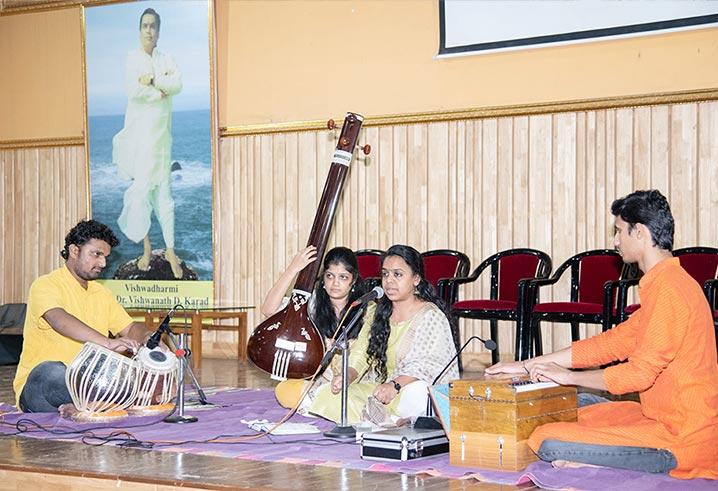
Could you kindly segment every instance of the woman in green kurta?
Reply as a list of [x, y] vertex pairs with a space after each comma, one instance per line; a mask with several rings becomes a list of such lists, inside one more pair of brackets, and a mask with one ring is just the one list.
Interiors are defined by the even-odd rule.
[[[380, 425], [391, 425], [402, 419], [413, 419], [424, 414], [427, 406], [428, 387], [454, 356], [456, 352], [447, 316], [433, 286], [424, 277], [423, 261], [418, 251], [408, 246], [396, 245], [388, 249], [382, 259], [382, 286], [386, 295], [368, 308], [362, 330], [350, 353], [348, 380], [347, 423], [354, 424], [365, 421]], [[310, 401], [303, 401], [303, 405], [309, 412], [337, 422], [341, 420], [341, 396], [342, 376], [310, 393]], [[458, 377], [458, 368], [455, 363], [443, 376], [439, 384]]]

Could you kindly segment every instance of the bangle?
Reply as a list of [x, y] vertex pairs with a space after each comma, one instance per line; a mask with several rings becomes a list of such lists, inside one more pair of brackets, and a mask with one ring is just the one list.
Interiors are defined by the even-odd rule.
[[528, 375], [530, 375], [530, 371], [527, 368], [525, 364], [525, 361], [522, 361], [522, 366]]

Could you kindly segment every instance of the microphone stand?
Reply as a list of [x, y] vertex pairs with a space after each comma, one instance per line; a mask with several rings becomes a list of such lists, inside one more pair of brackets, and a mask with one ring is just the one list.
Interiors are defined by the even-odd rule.
[[[427, 416], [422, 416], [418, 417], [414, 425], [415, 428], [426, 429], [443, 429], [443, 427], [438, 419], [433, 413], [433, 408], [431, 398], [428, 396], [427, 405]], [[477, 336], [471, 336], [457, 352], [432, 382], [432, 386], [437, 383], [472, 340], [478, 340], [482, 342], [486, 348], [492, 351], [497, 347], [495, 342], [491, 339], [485, 340]]]
[[349, 338], [349, 334], [356, 323], [362, 316], [365, 304], [361, 304], [347, 325], [343, 325], [339, 336], [325, 355], [321, 364], [325, 366], [328, 365], [334, 353], [338, 348], [342, 348], [342, 379], [341, 402], [341, 416], [340, 423], [333, 428], [324, 432], [324, 436], [336, 438], [356, 438], [356, 429], [352, 426], [347, 424], [348, 375]]
[[172, 423], [189, 423], [198, 421], [197, 417], [186, 415], [184, 413], [185, 406], [184, 395], [184, 384], [185, 372], [189, 375], [198, 392], [200, 403], [207, 404], [206, 396], [186, 359], [191, 353], [187, 346], [186, 334], [184, 331], [179, 334], [180, 339], [179, 344], [169, 325], [165, 326], [164, 331], [168, 336], [175, 350], [175, 353], [179, 359], [180, 363], [178, 369], [178, 384], [176, 402], [177, 410], [172, 414], [164, 419], [165, 422]]

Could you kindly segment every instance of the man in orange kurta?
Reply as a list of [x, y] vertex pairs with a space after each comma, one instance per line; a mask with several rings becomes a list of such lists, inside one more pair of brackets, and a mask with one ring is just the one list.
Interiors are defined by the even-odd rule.
[[[616, 226], [615, 245], [626, 262], [637, 262], [644, 275], [639, 284], [641, 307], [625, 322], [613, 329], [588, 339], [575, 342], [567, 349], [522, 362], [501, 363], [487, 369], [487, 373], [530, 373], [533, 379], [606, 390], [613, 394], [639, 392], [640, 402], [604, 402], [579, 407], [577, 423], [550, 423], [535, 429], [528, 442], [542, 459], [565, 463], [569, 461], [646, 471], [667, 473], [676, 478], [718, 478], [718, 366], [713, 319], [701, 288], [671, 255], [674, 225], [668, 204], [660, 191], [637, 191], [614, 202], [612, 206]], [[604, 369], [575, 371], [570, 369], [601, 366], [616, 361], [621, 362]]]

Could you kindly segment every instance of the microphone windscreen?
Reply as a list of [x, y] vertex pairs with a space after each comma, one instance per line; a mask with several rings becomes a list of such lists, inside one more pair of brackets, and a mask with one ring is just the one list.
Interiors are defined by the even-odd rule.
[[378, 286], [373, 289], [376, 293], [376, 299], [379, 299], [383, 297], [384, 295], [384, 290], [380, 287]]

